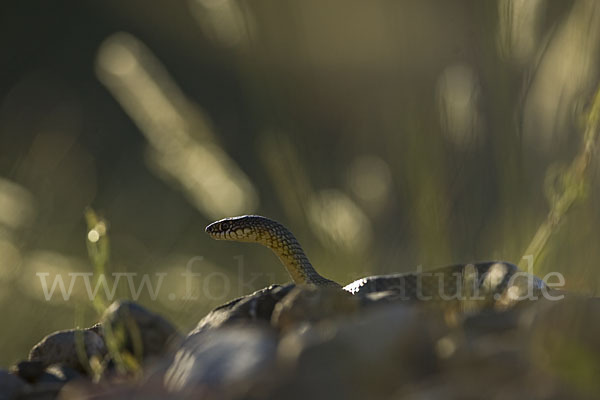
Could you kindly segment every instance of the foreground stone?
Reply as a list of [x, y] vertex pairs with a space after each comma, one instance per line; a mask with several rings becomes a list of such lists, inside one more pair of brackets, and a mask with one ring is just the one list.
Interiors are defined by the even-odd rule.
[[265, 378], [275, 365], [277, 345], [277, 335], [271, 330], [267, 329], [263, 326], [255, 327], [244, 326], [236, 327], [234, 325], [208, 331], [195, 333], [189, 336], [176, 354], [172, 364], [166, 373], [164, 381], [167, 389], [172, 394], [185, 397], [194, 395], [198, 393], [211, 393], [221, 398], [229, 398], [237, 394], [241, 394], [256, 381]]
[[278, 350], [279, 362], [288, 372], [281, 385], [272, 391], [275, 398], [282, 396], [294, 399], [310, 398], [317, 395], [321, 398], [379, 398], [393, 395], [398, 388], [419, 380], [438, 371], [438, 362], [435, 351], [435, 342], [446, 333], [448, 328], [437, 320], [436, 316], [416, 308], [400, 306], [386, 306], [335, 321], [322, 320], [306, 329], [290, 331], [282, 337]]
[[27, 383], [21, 379], [17, 376], [5, 370], [0, 370], [0, 400], [10, 400], [17, 399], [26, 389]]
[[[54, 399], [64, 389], [73, 393], [72, 388], [99, 389], [98, 384], [93, 384], [91, 379], [110, 380], [109, 390], [114, 390], [118, 381], [129, 393], [133, 389], [127, 377], [120, 376], [115, 369], [115, 362], [110, 357], [105, 340], [112, 335], [114, 345], [122, 351], [126, 351], [133, 356], [138, 355], [138, 364], [146, 366], [169, 362], [173, 350], [179, 347], [182, 336], [171, 323], [159, 315], [148, 310], [138, 304], [128, 301], [120, 301], [112, 304], [105, 312], [100, 323], [90, 328], [59, 331], [48, 335], [31, 349], [28, 360], [16, 364], [10, 371], [0, 375], [0, 400], [4, 398], [33, 399]], [[83, 398], [83, 392], [79, 391], [76, 398]], [[92, 370], [92, 364], [96, 365], [96, 370]]]
[[58, 364], [84, 372], [88, 367], [84, 365], [83, 354], [80, 354], [78, 348], [85, 352], [85, 357], [88, 361], [94, 357], [103, 358], [107, 351], [103, 338], [92, 328], [84, 330], [77, 329], [61, 331], [56, 332], [47, 336], [40, 342], [33, 347], [29, 355], [29, 361], [35, 362], [39, 362], [42, 369], [53, 364]]
[[101, 320], [100, 324], [105, 337], [108, 327], [114, 335], [118, 336], [122, 341], [118, 343], [119, 347], [143, 359], [162, 355], [177, 347], [183, 337], [171, 323], [161, 316], [148, 310], [140, 305], [131, 301], [117, 301], [107, 308]]
[[[270, 287], [230, 302], [208, 314], [184, 340], [167, 320], [131, 302], [120, 302], [113, 305], [101, 321], [125, 333], [122, 350], [135, 351], [137, 339], [144, 349], [140, 372], [123, 374], [108, 365], [97, 384], [73, 367], [72, 348], [64, 333], [51, 334], [43, 343], [60, 343], [64, 347], [38, 344], [37, 359], [17, 365], [12, 372], [0, 376], [0, 384], [24, 398], [43, 395], [52, 397], [60, 390], [59, 399], [121, 399], [144, 398], [167, 399], [357, 399], [477, 399], [481, 398], [512, 399], [595, 399], [600, 390], [600, 299], [572, 296], [560, 301], [540, 300], [519, 302], [504, 310], [482, 307], [454, 309], [401, 301], [390, 295], [358, 299], [343, 292], [287, 285]], [[90, 331], [105, 341], [105, 331], [99, 326]], [[44, 349], [64, 348], [60, 356]]]

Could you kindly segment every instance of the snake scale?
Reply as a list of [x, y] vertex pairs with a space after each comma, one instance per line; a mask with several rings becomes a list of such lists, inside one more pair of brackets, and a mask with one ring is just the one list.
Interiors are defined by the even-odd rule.
[[[278, 257], [287, 270], [296, 285], [313, 285], [319, 287], [341, 288], [355, 295], [366, 295], [371, 293], [394, 292], [406, 299], [426, 300], [431, 299], [449, 299], [467, 295], [494, 295], [497, 301], [511, 286], [511, 280], [520, 270], [511, 263], [495, 261], [469, 264], [459, 264], [442, 267], [428, 271], [367, 277], [359, 279], [343, 287], [337, 283], [320, 275], [311, 264], [295, 236], [284, 226], [278, 222], [262, 216], [254, 215], [246, 215], [236, 217], [226, 218], [212, 223], [206, 227], [206, 231], [212, 239], [242, 242], [259, 243], [271, 249]], [[538, 277], [530, 276], [530, 285], [537, 289], [543, 287], [543, 283]]]

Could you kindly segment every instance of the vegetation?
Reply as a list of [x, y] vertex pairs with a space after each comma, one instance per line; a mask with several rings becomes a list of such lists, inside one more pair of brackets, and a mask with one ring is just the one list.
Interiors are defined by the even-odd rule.
[[[527, 267], [530, 258], [537, 274], [563, 273], [569, 292], [596, 294], [600, 285], [598, 270], [600, 226], [597, 145], [600, 103], [597, 87], [600, 34], [600, 4], [593, 1], [373, 1], [347, 0], [276, 2], [262, 1], [110, 2], [53, 1], [53, 5], [6, 1], [2, 6], [5, 60], [0, 84], [0, 314], [4, 318], [0, 365], [7, 366], [24, 356], [42, 336], [59, 329], [92, 325], [113, 299], [131, 298], [166, 316], [186, 332], [212, 308], [235, 297], [289, 278], [271, 253], [257, 246], [210, 241], [203, 228], [217, 218], [255, 212], [280, 220], [295, 232], [314, 265], [326, 276], [342, 284], [363, 276], [478, 260], [501, 259]], [[135, 353], [118, 362], [124, 369], [136, 370]], [[110, 345], [114, 358], [122, 357], [118, 331]], [[57, 276], [72, 293], [65, 300]]]

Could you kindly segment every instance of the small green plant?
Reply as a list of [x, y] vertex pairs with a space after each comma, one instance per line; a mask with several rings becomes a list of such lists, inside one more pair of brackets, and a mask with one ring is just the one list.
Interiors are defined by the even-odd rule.
[[[595, 93], [590, 106], [583, 119], [584, 131], [582, 146], [580, 151], [569, 166], [562, 168], [557, 167], [549, 168], [546, 175], [545, 190], [550, 209], [546, 218], [541, 224], [526, 250], [524, 256], [533, 257], [534, 272], [539, 274], [538, 270], [544, 249], [552, 235], [557, 231], [560, 224], [564, 219], [570, 208], [577, 202], [585, 198], [588, 191], [589, 181], [589, 170], [600, 127], [600, 86]], [[524, 257], [520, 263], [523, 264], [527, 262]], [[526, 264], [520, 266], [525, 268]]]
[[[140, 361], [142, 356], [141, 337], [138, 327], [133, 320], [126, 326], [114, 326], [105, 318], [102, 323], [102, 329], [109, 359], [102, 363], [106, 366], [108, 360], [112, 360], [118, 372], [138, 376], [141, 372]], [[98, 285], [100, 279], [106, 279], [106, 285], [112, 284], [109, 280], [106, 268], [110, 258], [110, 244], [108, 234], [108, 223], [97, 215], [93, 209], [89, 208], [85, 212], [85, 217], [87, 224], [87, 238], [86, 243], [89, 257], [94, 269], [94, 288]], [[83, 365], [87, 365], [95, 378], [99, 378], [104, 368], [98, 360], [88, 360], [84, 347], [82, 334], [78, 349]], [[108, 307], [109, 299], [103, 297], [98, 289], [93, 300], [93, 306], [99, 318], [104, 315]], [[124, 346], [130, 335], [135, 355], [131, 354]]]

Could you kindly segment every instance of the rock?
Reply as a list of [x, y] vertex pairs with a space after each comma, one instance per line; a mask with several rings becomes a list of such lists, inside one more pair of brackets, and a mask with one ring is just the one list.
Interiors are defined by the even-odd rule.
[[[105, 399], [160, 398], [186, 399], [331, 398], [357, 399], [372, 398], [379, 399], [396, 398], [419, 399], [445, 398], [578, 399], [596, 398], [600, 388], [597, 377], [600, 373], [600, 299], [571, 296], [559, 302], [545, 298], [535, 301], [518, 301], [501, 311], [492, 307], [471, 307], [457, 315], [451, 309], [427, 306], [424, 302], [400, 301], [394, 291], [370, 293], [355, 297], [339, 290], [276, 285], [232, 301], [210, 312], [186, 339], [178, 340], [181, 336], [166, 320], [131, 302], [114, 303], [102, 321], [125, 334], [125, 345], [132, 349], [135, 336], [143, 346], [143, 356], [155, 355], [157, 362], [143, 364], [142, 374], [105, 373], [98, 384], [84, 378], [66, 354], [73, 351], [73, 331], [58, 332], [49, 336], [32, 350], [32, 360], [16, 364], [14, 374], [0, 373], [0, 398], [35, 399], [52, 399], [60, 391], [60, 400], [86, 398]], [[99, 325], [85, 330], [87, 341], [102, 340], [103, 328]], [[49, 360], [66, 359], [68, 363], [48, 365]], [[11, 397], [2, 397], [4, 385]]]
[[[447, 335], [437, 341], [435, 348], [440, 360], [438, 373], [421, 381], [401, 389], [397, 394], [398, 397], [410, 399], [438, 398], [453, 399], [478, 398], [499, 398], [522, 399], [584, 399], [593, 397], [567, 385], [563, 376], [553, 374], [546, 364], [547, 360], [557, 350], [556, 346], [549, 345], [537, 336], [536, 332], [539, 328], [547, 334], [552, 334], [557, 331], [564, 332], [570, 329], [562, 329], [562, 324], [552, 323], [552, 327], [540, 325], [541, 319], [547, 312], [555, 317], [564, 318], [569, 316], [556, 308], [563, 308], [557, 303], [548, 304], [545, 300], [521, 302], [509, 310], [500, 312], [486, 310], [467, 318]], [[537, 348], [544, 352], [537, 355], [531, 352]], [[578, 370], [570, 364], [569, 369]]]
[[434, 346], [438, 337], [444, 335], [447, 330], [444, 324], [439, 324], [433, 315], [402, 304], [394, 304], [370, 309], [349, 318], [333, 320], [324, 320], [306, 328], [293, 330], [287, 333], [281, 340], [278, 350], [280, 369], [286, 368], [288, 379], [269, 395], [274, 398], [304, 399], [313, 397], [361, 399], [368, 398], [389, 398], [402, 386], [437, 372], [438, 360]]
[[17, 376], [5, 370], [0, 370], [0, 400], [15, 400], [19, 398], [21, 394], [25, 391], [28, 386], [27, 383]]
[[92, 330], [84, 330], [74, 329], [55, 332], [47, 336], [32, 348], [29, 355], [29, 361], [37, 361], [41, 363], [44, 368], [53, 364], [60, 364], [84, 372], [88, 369], [83, 365], [77, 350], [77, 342], [82, 339], [88, 360], [94, 357], [103, 358], [107, 351], [103, 339]]
[[[449, 370], [443, 373], [401, 389], [395, 396], [399, 398], [410, 400], [436, 399], [455, 400], [492, 398], [490, 399], [535, 400], [592, 399], [593, 397], [583, 398], [566, 389], [560, 382], [550, 376], [537, 372], [533, 372], [529, 369], [520, 365], [511, 365], [510, 360], [500, 361], [495, 357], [491, 357], [480, 364], [479, 369], [473, 368], [453, 371]], [[501, 375], [494, 375], [499, 371]]]
[[273, 285], [249, 295], [238, 298], [216, 308], [204, 317], [190, 334], [195, 334], [204, 330], [217, 328], [229, 324], [234, 323], [238, 325], [245, 322], [253, 322], [260, 321], [270, 323], [275, 304], [287, 295], [296, 285], [290, 284], [283, 286], [277, 285]]
[[567, 385], [575, 395], [596, 397], [600, 392], [600, 322], [600, 298], [591, 298], [580, 296], [568, 296], [560, 301], [542, 299], [523, 313], [522, 324], [522, 330], [529, 333], [528, 345], [526, 350], [536, 365], [544, 371], [548, 371]]
[[55, 364], [50, 366], [46, 368], [44, 376], [48, 376], [48, 378], [52, 377], [57, 380], [64, 383], [68, 382], [75, 379], [85, 379], [85, 376], [76, 370], [66, 366], [62, 365]]
[[11, 367], [11, 372], [19, 377], [25, 381], [31, 383], [35, 383], [43, 374], [46, 367], [42, 361], [22, 361]]
[[70, 380], [84, 377], [84, 375], [69, 367], [55, 364], [45, 368], [44, 363], [40, 361], [23, 361], [12, 367], [12, 373], [31, 384], [24, 388], [22, 396], [18, 399], [29, 399], [33, 400], [54, 399], [64, 385]]
[[335, 318], [348, 315], [357, 312], [360, 305], [358, 297], [353, 296], [349, 293], [335, 288], [319, 288], [312, 286], [304, 286], [295, 288], [279, 302], [275, 306], [272, 315], [271, 321], [272, 325], [282, 330], [289, 329], [297, 324], [306, 323], [313, 323], [328, 318]]
[[169, 352], [183, 337], [172, 324], [161, 316], [148, 310], [140, 305], [130, 301], [117, 301], [107, 308], [101, 320], [101, 324], [104, 334], [106, 329], [106, 324], [110, 324], [112, 330], [116, 337], [121, 337], [115, 333], [120, 330], [122, 332], [123, 342], [119, 344], [121, 348], [125, 348], [134, 355], [141, 355], [143, 359], [152, 356], [158, 356]]
[[101, 381], [97, 383], [81, 380], [73, 380], [65, 385], [59, 393], [57, 400], [79, 400], [83, 399], [104, 400], [122, 400], [145, 399], [155, 399], [168, 400], [166, 399], [180, 400], [181, 398], [177, 396], [169, 396], [169, 393], [165, 391], [162, 382], [146, 382], [142, 385], [134, 381]]
[[61, 390], [66, 383], [61, 381], [54, 376], [45, 374], [43, 378], [34, 385], [32, 386], [30, 390], [25, 391], [25, 395], [18, 399], [22, 400], [52, 400], [56, 399]]
[[235, 393], [242, 393], [248, 385], [269, 373], [274, 364], [277, 347], [277, 338], [271, 330], [264, 328], [232, 325], [200, 332], [189, 336], [177, 352], [173, 362], [165, 376], [165, 385], [170, 392], [183, 397], [201, 393], [213, 393], [218, 398], [227, 398]]

